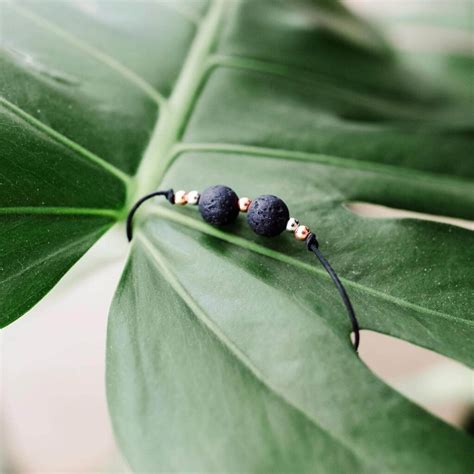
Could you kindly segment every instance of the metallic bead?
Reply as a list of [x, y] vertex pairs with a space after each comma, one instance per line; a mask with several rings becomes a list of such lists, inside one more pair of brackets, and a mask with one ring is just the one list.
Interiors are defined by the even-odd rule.
[[298, 226], [294, 233], [296, 239], [299, 240], [304, 241], [308, 236], [311, 232], [309, 228], [308, 227], [304, 225], [299, 225], [301, 226]]
[[175, 204], [179, 205], [183, 205], [187, 204], [187, 202], [186, 191], [182, 190], [180, 190], [176, 192], [174, 196], [174, 200]]
[[199, 202], [200, 195], [198, 191], [193, 190], [188, 193], [187, 194], [187, 203], [191, 205], [197, 205]]
[[292, 232], [293, 232], [298, 228], [299, 224], [299, 220], [295, 218], [291, 217], [288, 221], [286, 226], [286, 230]]
[[247, 212], [250, 205], [252, 201], [249, 198], [245, 197], [241, 197], [238, 202], [239, 208], [241, 212]]

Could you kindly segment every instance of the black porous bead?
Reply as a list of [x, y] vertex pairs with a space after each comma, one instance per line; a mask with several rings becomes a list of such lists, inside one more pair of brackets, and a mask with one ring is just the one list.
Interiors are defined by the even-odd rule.
[[286, 226], [289, 219], [289, 211], [285, 203], [278, 197], [271, 195], [262, 195], [253, 200], [248, 210], [247, 217], [249, 225], [257, 234], [269, 237], [277, 236], [286, 229]]
[[210, 224], [216, 226], [223, 226], [234, 222], [239, 214], [238, 197], [232, 189], [226, 186], [216, 185], [208, 188], [201, 194], [199, 202], [199, 210], [204, 220]]

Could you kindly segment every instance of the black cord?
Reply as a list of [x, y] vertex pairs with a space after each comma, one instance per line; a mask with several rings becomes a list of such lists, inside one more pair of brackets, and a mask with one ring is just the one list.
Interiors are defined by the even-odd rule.
[[326, 259], [319, 250], [319, 245], [315, 235], [310, 233], [306, 241], [308, 250], [313, 252], [320, 261], [323, 266], [332, 279], [338, 290], [347, 310], [349, 318], [352, 324], [352, 328], [354, 333], [354, 348], [357, 353], [360, 341], [360, 328], [352, 304], [346, 291], [337, 274]]
[[140, 206], [147, 200], [157, 196], [165, 196], [168, 201], [172, 204], [174, 204], [174, 193], [173, 189], [168, 189], [170, 190], [156, 191], [148, 194], [139, 199], [134, 205], [130, 211], [127, 217], [126, 226], [126, 232], [129, 243], [133, 237], [133, 227], [132, 227], [134, 215]]

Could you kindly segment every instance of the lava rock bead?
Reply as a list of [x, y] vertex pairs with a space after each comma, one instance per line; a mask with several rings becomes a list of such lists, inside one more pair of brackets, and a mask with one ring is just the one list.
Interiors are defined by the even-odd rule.
[[239, 210], [238, 197], [232, 189], [226, 186], [220, 185], [215, 185], [204, 190], [199, 199], [199, 210], [204, 220], [210, 224], [216, 226], [225, 226], [235, 221], [239, 214]]
[[271, 237], [276, 236], [285, 230], [289, 219], [289, 211], [285, 203], [278, 197], [271, 195], [262, 195], [253, 200], [247, 212], [247, 218], [249, 225], [255, 233], [264, 236]]

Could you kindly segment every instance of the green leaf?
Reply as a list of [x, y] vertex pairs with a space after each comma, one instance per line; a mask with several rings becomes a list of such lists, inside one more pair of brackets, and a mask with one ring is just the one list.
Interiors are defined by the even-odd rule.
[[[133, 251], [111, 311], [108, 352], [108, 396], [115, 428], [121, 447], [134, 470], [138, 472], [364, 472], [464, 472], [469, 468], [473, 442], [468, 436], [449, 427], [406, 400], [375, 378], [354, 354], [348, 342], [348, 325], [334, 289], [311, 260], [308, 252], [290, 258], [280, 250], [217, 231], [183, 216], [174, 224], [162, 219], [171, 217], [172, 211], [159, 211], [160, 219], [148, 220], [144, 230], [137, 235]], [[429, 332], [418, 328], [432, 313], [382, 295], [370, 295], [371, 291], [354, 285], [347, 286], [365, 327], [376, 327], [388, 313], [397, 323], [384, 322], [394, 330], [406, 323], [420, 334]], [[433, 326], [446, 330], [453, 321], [439, 318]]]
[[[307, 251], [287, 236], [272, 240], [255, 237], [241, 220], [229, 230], [216, 230], [203, 223], [195, 210], [150, 205], [137, 222], [132, 253], [110, 312], [108, 351], [108, 395], [116, 434], [134, 471], [221, 472], [467, 472], [471, 464], [472, 440], [426, 413], [375, 378], [353, 353], [349, 338], [350, 325], [333, 284]], [[317, 231], [323, 249], [347, 285], [363, 327], [399, 337], [473, 365], [472, 352], [468, 343], [474, 328], [472, 316], [473, 240], [471, 232], [436, 223], [411, 220], [370, 220], [353, 215], [344, 205], [350, 201], [364, 201], [423, 212], [473, 219], [472, 144], [464, 128], [470, 111], [446, 92], [415, 75], [378, 48], [368, 50], [337, 36], [337, 30], [319, 30], [307, 11], [281, 3], [247, 2], [225, 13], [204, 77], [195, 76], [200, 85], [171, 151], [158, 150], [156, 159], [168, 164], [161, 188], [196, 189], [223, 182], [244, 196], [272, 193], [283, 197], [294, 214]], [[209, 39], [209, 23], [203, 23], [196, 40]], [[189, 58], [205, 56], [196, 48]], [[187, 85], [194, 88], [187, 68]]]
[[[469, 341], [473, 334], [473, 238], [471, 232], [446, 225], [406, 219], [369, 220], [352, 214], [344, 204], [359, 201], [473, 220], [474, 202], [470, 105], [466, 92], [427, 79], [405, 66], [374, 30], [331, 2], [279, 1], [216, 2], [31, 2], [4, 6], [0, 76], [2, 152], [0, 199], [2, 267], [0, 293], [3, 326], [37, 302], [108, 227], [123, 217], [134, 198], [154, 188], [201, 189], [218, 182], [232, 186], [240, 195], [277, 194], [286, 201], [293, 213], [317, 232], [323, 251], [344, 280], [363, 327], [396, 336], [473, 365]], [[354, 354], [349, 339], [350, 327], [335, 288], [314, 257], [287, 235], [272, 241], [255, 237], [242, 220], [226, 231], [204, 225], [195, 210], [147, 205], [137, 217], [131, 255], [111, 310], [108, 343], [108, 395], [115, 432], [130, 464], [136, 471], [345, 472], [469, 472], [472, 440], [425, 412], [379, 381]], [[456, 70], [467, 81], [469, 67]]]
[[[196, 27], [174, 10], [173, 4], [145, 2], [93, 3], [53, 2], [1, 3], [0, 66], [0, 152], [2, 159], [0, 174], [0, 326], [5, 326], [20, 316], [38, 301], [108, 228], [125, 214], [127, 197], [132, 195], [136, 186], [132, 179], [143, 156], [166, 97], [174, 85]], [[192, 13], [198, 18], [201, 6], [195, 1], [196, 12]], [[154, 60], [150, 62], [148, 52], [153, 50]], [[145, 53], [137, 55], [137, 49]]]

